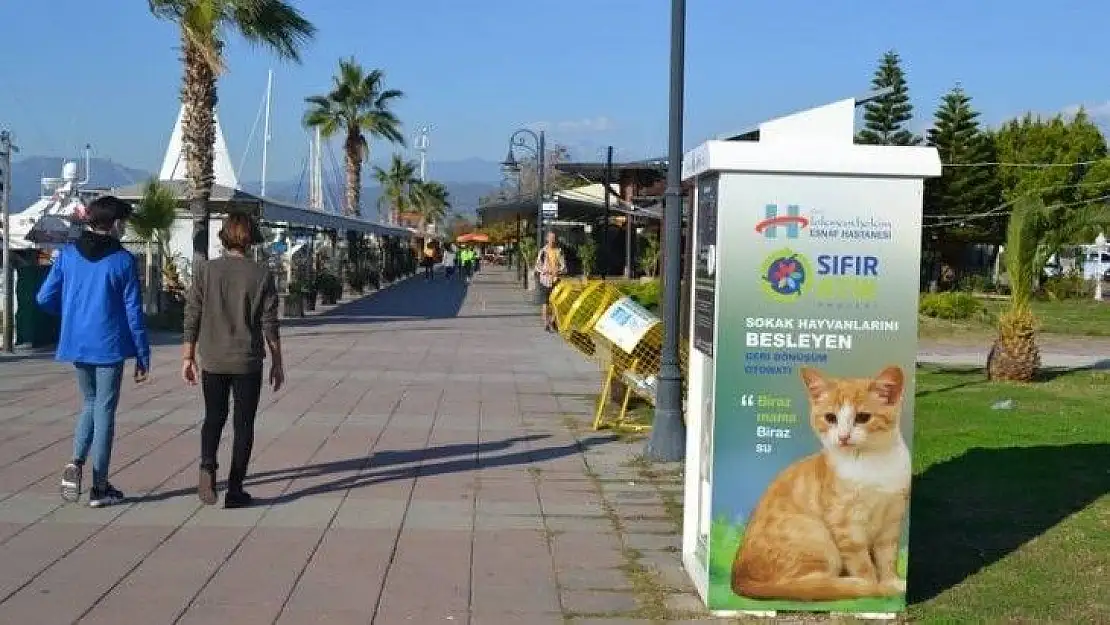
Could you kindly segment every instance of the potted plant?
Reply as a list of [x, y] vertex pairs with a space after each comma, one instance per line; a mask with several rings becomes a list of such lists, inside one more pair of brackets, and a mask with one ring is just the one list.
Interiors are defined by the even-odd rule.
[[591, 237], [577, 247], [576, 251], [580, 261], [583, 279], [588, 280], [596, 266], [597, 258], [597, 246], [595, 241]]
[[315, 281], [310, 281], [306, 283], [304, 290], [304, 295], [305, 309], [308, 311], [312, 311], [316, 310], [318, 291]]
[[301, 317], [305, 317], [305, 301], [304, 294], [305, 288], [302, 282], [296, 281], [291, 281], [288, 286], [286, 295], [283, 302], [283, 315], [288, 318]]
[[323, 272], [317, 278], [316, 285], [323, 305], [335, 305], [342, 296], [342, 284], [336, 276], [327, 272]]
[[367, 282], [367, 278], [366, 271], [360, 268], [352, 267], [347, 273], [347, 278], [348, 284], [353, 292], [360, 294], [364, 293]]

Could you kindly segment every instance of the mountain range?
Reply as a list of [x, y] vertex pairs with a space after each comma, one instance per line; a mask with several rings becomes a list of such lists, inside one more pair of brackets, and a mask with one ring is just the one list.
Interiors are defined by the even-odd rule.
[[[474, 216], [479, 198], [500, 187], [500, 168], [495, 162], [473, 158], [456, 161], [430, 162], [428, 166], [429, 177], [442, 181], [449, 191], [453, 211], [468, 216]], [[41, 177], [60, 177], [65, 158], [45, 156], [31, 156], [13, 162], [11, 208], [18, 212], [39, 198]], [[107, 188], [126, 186], [146, 180], [152, 176], [151, 172], [125, 166], [105, 158], [91, 158], [88, 187]], [[267, 195], [275, 200], [298, 204], [306, 203], [308, 186], [307, 177], [302, 175], [299, 179], [267, 181]], [[343, 182], [345, 175], [343, 171], [324, 170], [325, 199], [329, 206], [340, 204], [344, 199]], [[375, 185], [364, 185], [362, 197], [363, 213], [372, 218], [376, 211], [379, 188]], [[243, 181], [240, 187], [250, 193], [258, 193], [260, 186], [259, 181]], [[79, 163], [80, 175], [85, 176], [85, 164], [82, 159]], [[367, 180], [370, 171], [365, 171], [363, 179]]]

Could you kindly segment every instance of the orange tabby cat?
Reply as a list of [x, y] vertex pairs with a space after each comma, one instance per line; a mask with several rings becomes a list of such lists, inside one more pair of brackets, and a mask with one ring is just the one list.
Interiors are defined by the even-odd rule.
[[900, 408], [905, 383], [902, 369], [891, 365], [872, 379], [833, 379], [812, 368], [801, 368], [801, 376], [810, 397], [812, 426], [822, 445], [822, 451], [788, 466], [770, 484], [752, 514], [732, 568], [731, 588], [739, 595], [750, 598], [812, 601], [898, 595], [905, 591], [905, 583], [895, 572], [903, 520], [906, 513], [911, 475], [911, 457], [899, 430]]

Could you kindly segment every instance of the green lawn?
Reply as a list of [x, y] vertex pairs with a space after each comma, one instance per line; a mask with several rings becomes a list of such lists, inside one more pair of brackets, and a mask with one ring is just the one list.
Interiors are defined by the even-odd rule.
[[[1048, 334], [1088, 336], [1110, 336], [1110, 303], [1101, 303], [1090, 300], [1065, 300], [1061, 301], [1038, 301], [1033, 303], [1033, 308], [1041, 323], [1040, 332]], [[979, 319], [964, 321], [948, 321], [921, 317], [919, 336], [931, 339], [962, 339], [976, 340], [993, 335], [995, 329], [993, 322], [1008, 304], [1005, 300], [984, 300], [988, 314]]]
[[[924, 368], [919, 370], [915, 454], [916, 478], [913, 491], [909, 569], [911, 617], [921, 623], [1021, 622], [1026, 623], [1110, 623], [1110, 387], [1110, 373], [1082, 371], [1056, 375], [1051, 381], [1030, 385], [986, 383], [980, 371], [958, 371]], [[1012, 410], [992, 410], [990, 405], [1001, 399], [1015, 400]]]

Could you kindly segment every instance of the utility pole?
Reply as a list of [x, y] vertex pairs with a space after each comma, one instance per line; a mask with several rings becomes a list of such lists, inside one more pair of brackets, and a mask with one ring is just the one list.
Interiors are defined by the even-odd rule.
[[657, 391], [656, 407], [651, 436], [645, 450], [645, 455], [650, 461], [680, 461], [685, 456], [686, 429], [683, 419], [682, 374], [679, 365], [681, 278], [683, 196], [681, 182], [685, 70], [686, 0], [671, 0], [671, 34], [668, 153], [662, 244], [663, 261], [662, 286], [663, 339]]
[[419, 130], [413, 144], [415, 149], [419, 152], [419, 175], [421, 182], [427, 182], [427, 152], [429, 145], [429, 126], [422, 126]]
[[11, 354], [14, 350], [13, 284], [11, 268], [10, 247], [10, 202], [11, 166], [13, 153], [18, 151], [13, 142], [12, 134], [6, 130], [0, 130], [0, 209], [2, 213], [3, 240], [2, 245], [2, 280], [3, 298], [3, 331], [2, 348], [4, 352]]

